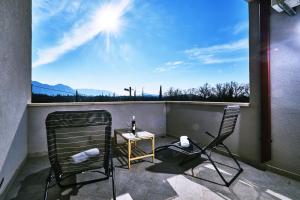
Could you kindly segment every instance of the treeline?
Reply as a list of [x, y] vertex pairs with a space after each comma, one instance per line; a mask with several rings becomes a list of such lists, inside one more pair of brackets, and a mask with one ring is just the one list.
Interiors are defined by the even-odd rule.
[[158, 96], [131, 96], [133, 97], [127, 96], [107, 96], [103, 95], [97, 96], [86, 96], [78, 94], [78, 96], [66, 95], [67, 96], [61, 95], [51, 96], [43, 94], [37, 94], [33, 93], [32, 96], [32, 102], [35, 103], [45, 103], [64, 102], [102, 102], [121, 101], [157, 101], [162, 100], [164, 99], [159, 99]]
[[213, 87], [211, 86], [207, 83], [202, 86], [198, 88], [192, 88], [185, 90], [170, 88], [164, 94], [164, 96], [166, 100], [175, 101], [203, 101], [226, 102], [249, 102], [249, 98], [250, 92], [249, 84], [240, 84], [236, 82], [229, 82], [231, 83], [217, 84]]
[[250, 96], [249, 84], [240, 84], [236, 82], [229, 82], [231, 83], [218, 84], [211, 86], [207, 83], [197, 88], [192, 88], [185, 90], [180, 89], [170, 88], [162, 94], [162, 86], [159, 90], [157, 96], [153, 95], [141, 96], [110, 96], [106, 95], [92, 96], [87, 96], [81, 95], [77, 93], [74, 95], [61, 95], [51, 96], [43, 94], [38, 94], [32, 93], [32, 102], [35, 103], [63, 102], [97, 102], [120, 101], [160, 101], [164, 100], [173, 101], [203, 101], [226, 102], [249, 102], [249, 94]]

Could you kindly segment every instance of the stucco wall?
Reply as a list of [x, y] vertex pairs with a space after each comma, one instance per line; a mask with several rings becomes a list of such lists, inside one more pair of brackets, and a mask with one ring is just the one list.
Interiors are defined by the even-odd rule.
[[1, 0], [0, 3], [0, 84], [0, 179], [5, 178], [4, 184], [0, 190], [0, 194], [1, 194], [9, 181], [27, 155], [27, 104], [30, 100], [31, 84], [31, 0]]
[[28, 110], [29, 114], [28, 135], [28, 150], [29, 154], [43, 154], [47, 152], [47, 145], [45, 124], [45, 120], [48, 114], [55, 111], [70, 110], [96, 110], [102, 109], [106, 110], [110, 112], [112, 116], [112, 130], [118, 128], [126, 128], [131, 121], [133, 115], [137, 116], [136, 117], [137, 128], [138, 127], [153, 133], [157, 135], [162, 135], [166, 133], [166, 123], [165, 104], [160, 102], [148, 103], [137, 103], [96, 103], [92, 104], [88, 103], [79, 103], [73, 106], [69, 104], [61, 105], [52, 105], [29, 106]]
[[271, 81], [271, 102], [272, 122], [272, 158], [271, 165], [291, 171], [300, 175], [300, 122], [300, 72], [300, 11], [298, 7], [298, 12], [296, 16], [291, 17], [284, 13], [278, 13], [272, 10], [271, 17]]

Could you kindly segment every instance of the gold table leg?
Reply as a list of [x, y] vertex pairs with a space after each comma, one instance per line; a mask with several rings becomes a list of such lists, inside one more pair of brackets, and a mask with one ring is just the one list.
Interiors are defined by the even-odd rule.
[[152, 157], [152, 161], [154, 164], [155, 156], [155, 137], [153, 137], [152, 140], [152, 155], [153, 153]]
[[132, 141], [128, 140], [128, 169], [130, 169], [131, 165], [131, 142]]

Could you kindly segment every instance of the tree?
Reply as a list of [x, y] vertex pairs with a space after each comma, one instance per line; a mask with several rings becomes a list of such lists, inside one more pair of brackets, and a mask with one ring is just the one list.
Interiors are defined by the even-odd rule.
[[75, 97], [75, 101], [78, 102], [78, 90], [76, 90]]
[[207, 83], [203, 84], [205, 85], [199, 87], [198, 91], [198, 95], [203, 99], [205, 100], [206, 99], [210, 98], [212, 95], [212, 90], [211, 86]]
[[160, 84], [159, 97], [160, 101], [162, 98], [162, 86]]

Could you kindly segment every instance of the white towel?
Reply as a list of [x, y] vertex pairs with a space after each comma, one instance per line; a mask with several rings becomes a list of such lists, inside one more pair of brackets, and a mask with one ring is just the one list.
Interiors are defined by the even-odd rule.
[[94, 157], [100, 154], [100, 152], [98, 148], [92, 148], [94, 149], [90, 149], [76, 154], [72, 156], [71, 157], [74, 163], [77, 164], [83, 162], [87, 160], [91, 157]]
[[189, 147], [190, 145], [189, 141], [187, 136], [181, 136], [180, 139], [180, 145], [183, 147]]
[[78, 153], [72, 156], [71, 157], [74, 163], [77, 164], [85, 161], [88, 160], [89, 157], [83, 152], [79, 152], [81, 153]]
[[96, 156], [100, 154], [98, 153], [100, 153], [98, 148], [92, 148], [94, 149], [90, 149], [83, 152], [89, 157], [95, 157]]

